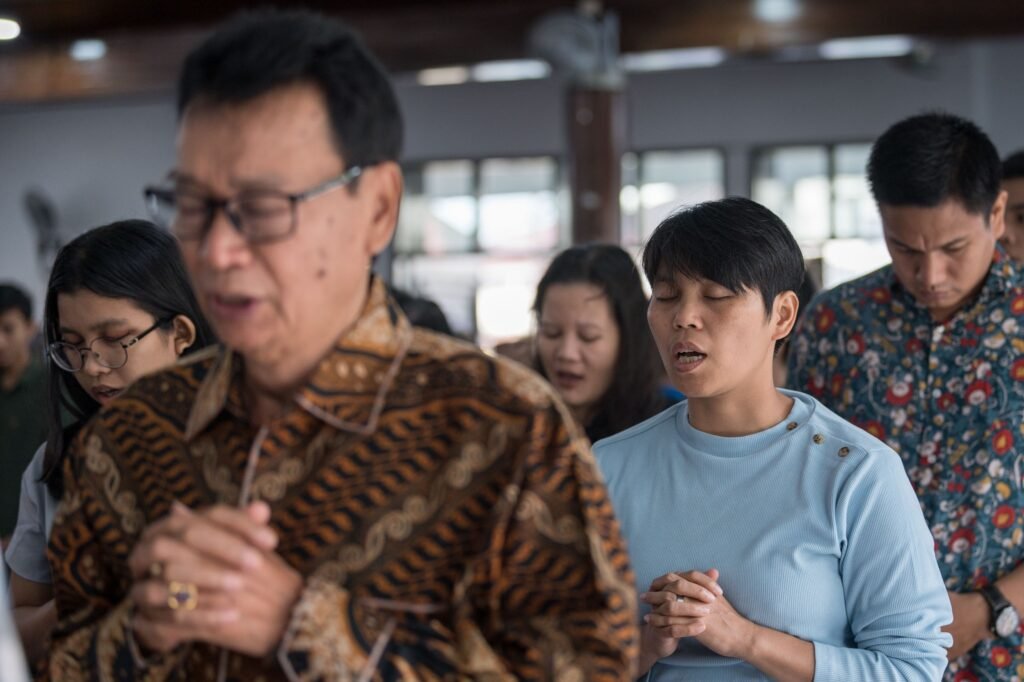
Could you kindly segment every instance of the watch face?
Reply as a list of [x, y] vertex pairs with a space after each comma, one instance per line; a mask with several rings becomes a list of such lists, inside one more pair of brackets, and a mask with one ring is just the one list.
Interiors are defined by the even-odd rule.
[[1008, 606], [1000, 611], [995, 622], [995, 632], [1000, 637], [1006, 637], [1015, 632], [1018, 628], [1020, 621], [1018, 613], [1012, 606]]

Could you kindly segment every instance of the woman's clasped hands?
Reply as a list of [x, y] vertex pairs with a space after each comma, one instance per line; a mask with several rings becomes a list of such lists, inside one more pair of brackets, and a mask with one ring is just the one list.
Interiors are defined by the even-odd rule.
[[693, 571], [668, 573], [653, 580], [648, 591], [641, 595], [641, 601], [651, 606], [651, 611], [644, 618], [641, 649], [641, 671], [646, 671], [657, 661], [674, 653], [681, 638], [692, 637], [709, 649], [722, 656], [739, 657], [744, 648], [749, 646], [756, 626], [737, 612], [726, 598], [718, 582], [719, 572], [710, 568], [707, 572]]

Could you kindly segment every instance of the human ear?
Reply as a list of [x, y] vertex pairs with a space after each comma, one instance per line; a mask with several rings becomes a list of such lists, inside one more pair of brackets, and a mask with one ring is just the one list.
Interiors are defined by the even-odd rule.
[[400, 203], [403, 187], [403, 179], [400, 167], [394, 162], [384, 162], [371, 166], [360, 181], [366, 183], [359, 189], [371, 192], [371, 225], [367, 245], [371, 257], [383, 251], [391, 241], [397, 224]]
[[998, 195], [994, 203], [989, 216], [989, 226], [993, 233], [993, 237], [998, 240], [1005, 233], [1005, 213], [1008, 200], [1008, 191], [1002, 190]]
[[176, 356], [180, 356], [191, 346], [195, 343], [197, 336], [196, 327], [193, 321], [188, 317], [184, 315], [177, 315], [173, 321], [174, 347]]
[[773, 330], [772, 336], [773, 340], [783, 339], [791, 333], [799, 315], [799, 299], [794, 291], [784, 291], [776, 296], [773, 306], [772, 320]]

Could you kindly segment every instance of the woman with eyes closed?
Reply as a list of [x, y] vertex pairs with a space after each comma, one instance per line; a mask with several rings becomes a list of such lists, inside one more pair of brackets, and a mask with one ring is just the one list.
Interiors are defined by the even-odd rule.
[[539, 319], [535, 347], [537, 369], [556, 389], [592, 442], [626, 429], [668, 407], [672, 401], [660, 388], [661, 366], [645, 317], [647, 301], [638, 269], [629, 254], [615, 245], [589, 244], [571, 247], [556, 256], [539, 283], [534, 309]]
[[950, 604], [934, 554], [934, 542], [898, 455], [889, 446], [837, 416], [809, 395], [775, 388], [772, 359], [796, 320], [799, 307], [797, 293], [805, 271], [801, 250], [785, 224], [765, 207], [737, 197], [685, 207], [662, 221], [644, 248], [643, 266], [653, 288], [647, 319], [668, 376], [687, 399], [652, 418], [593, 446], [634, 568], [642, 621], [638, 671], [646, 682], [770, 680], [789, 682], [875, 681], [936, 682], [942, 678], [950, 636], [941, 629], [953, 619]]
[[59, 252], [51, 272], [45, 301], [44, 325], [49, 377], [49, 436], [23, 474], [18, 521], [5, 557], [11, 570], [11, 598], [15, 620], [30, 661], [42, 657], [56, 619], [50, 570], [45, 551], [56, 505], [62, 494], [62, 465], [66, 446], [89, 419], [139, 377], [174, 363], [182, 355], [202, 348], [214, 340], [193, 293], [175, 239], [145, 220], [127, 220], [94, 229], [74, 239]]

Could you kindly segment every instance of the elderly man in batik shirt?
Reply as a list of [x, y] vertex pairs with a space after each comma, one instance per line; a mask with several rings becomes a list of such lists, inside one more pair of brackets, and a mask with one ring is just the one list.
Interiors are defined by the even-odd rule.
[[1018, 612], [1024, 608], [1022, 456], [1024, 452], [1024, 347], [1019, 336], [1024, 317], [1024, 280], [996, 242], [1003, 232], [1006, 193], [999, 190], [1000, 160], [989, 138], [972, 123], [950, 115], [928, 113], [895, 124], [875, 143], [868, 165], [869, 180], [879, 208], [892, 264], [818, 296], [806, 315], [792, 352], [790, 386], [812, 393], [833, 410], [885, 441], [900, 453], [935, 538], [936, 556], [953, 605], [954, 621], [949, 629], [954, 638], [947, 680], [1024, 680], [1024, 656]]
[[439, 334], [413, 328], [369, 271], [372, 258], [389, 243], [396, 220], [402, 182], [397, 162], [402, 128], [393, 91], [382, 71], [344, 27], [316, 14], [264, 13], [240, 17], [218, 31], [187, 59], [181, 81], [177, 164], [169, 186], [146, 190], [154, 214], [178, 236], [200, 300], [224, 345], [187, 364], [145, 379], [102, 411], [78, 438], [65, 472], [66, 494], [55, 522], [50, 550], [59, 618], [49, 668], [54, 680], [525, 680], [628, 680], [637, 646], [632, 577], [610, 505], [586, 443], [551, 390], [531, 372]]

